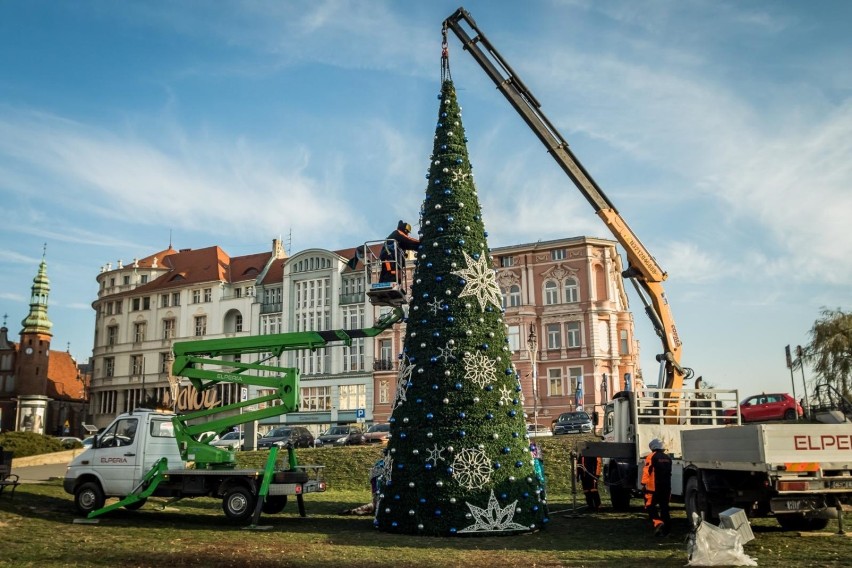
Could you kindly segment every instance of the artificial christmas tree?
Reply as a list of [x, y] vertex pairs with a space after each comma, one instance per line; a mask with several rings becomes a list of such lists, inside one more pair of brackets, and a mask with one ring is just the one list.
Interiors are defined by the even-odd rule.
[[453, 83], [447, 72], [444, 77], [427, 189], [420, 220], [421, 245], [418, 253], [391, 425], [391, 435], [386, 453], [375, 523], [383, 531], [437, 536], [513, 534], [538, 530], [547, 522], [543, 479], [537, 477], [526, 431], [520, 383], [512, 363], [502, 316], [501, 292], [497, 285], [467, 151], [465, 134]]

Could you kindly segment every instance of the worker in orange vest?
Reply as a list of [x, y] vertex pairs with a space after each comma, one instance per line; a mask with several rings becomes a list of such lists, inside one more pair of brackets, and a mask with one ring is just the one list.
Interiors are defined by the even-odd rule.
[[649, 444], [651, 451], [645, 458], [642, 479], [645, 509], [652, 522], [655, 536], [665, 536], [669, 533], [671, 521], [669, 509], [669, 503], [671, 495], [671, 485], [672, 463], [671, 457], [665, 453], [663, 441], [655, 437]]
[[580, 482], [585, 495], [587, 505], [590, 511], [598, 511], [601, 506], [601, 500], [598, 488], [598, 482], [601, 471], [601, 462], [600, 458], [581, 454], [578, 461], [577, 478]]

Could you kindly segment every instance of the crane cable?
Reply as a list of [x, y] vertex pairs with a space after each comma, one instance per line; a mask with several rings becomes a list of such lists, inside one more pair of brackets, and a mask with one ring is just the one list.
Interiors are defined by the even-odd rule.
[[445, 21], [442, 27], [442, 40], [441, 63], [441, 81], [443, 82], [452, 80], [449, 63], [449, 51], [447, 37], [448, 27]]

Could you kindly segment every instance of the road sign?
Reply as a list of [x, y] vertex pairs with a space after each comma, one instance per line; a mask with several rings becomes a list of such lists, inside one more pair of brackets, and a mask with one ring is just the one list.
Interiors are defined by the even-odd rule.
[[357, 409], [356, 410], [356, 418], [360, 419], [364, 419], [366, 417], [366, 413], [365, 409], [361, 408]]

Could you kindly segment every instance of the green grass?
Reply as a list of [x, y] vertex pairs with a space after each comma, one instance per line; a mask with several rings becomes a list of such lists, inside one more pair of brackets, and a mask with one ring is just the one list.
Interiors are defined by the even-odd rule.
[[[673, 534], [665, 539], [655, 539], [639, 506], [627, 513], [605, 512], [571, 517], [573, 496], [569, 493], [550, 494], [551, 522], [547, 530], [520, 536], [472, 538], [433, 538], [392, 535], [374, 530], [371, 517], [339, 516], [338, 511], [368, 502], [369, 491], [336, 490], [305, 496], [308, 518], [299, 518], [294, 504], [288, 504], [282, 514], [262, 517], [261, 523], [273, 527], [268, 532], [248, 531], [225, 520], [218, 501], [203, 499], [182, 501], [163, 511], [159, 507], [165, 500], [153, 499], [137, 512], [119, 510], [104, 516], [97, 525], [76, 524], [72, 498], [63, 492], [60, 482], [19, 486], [13, 500], [6, 493], [0, 499], [0, 567], [64, 567], [113, 566], [170, 568], [187, 566], [224, 567], [303, 566], [309, 567], [510, 566], [633, 566], [637, 565], [684, 566], [687, 560], [684, 542], [687, 532], [684, 510], [675, 505]], [[848, 566], [852, 553], [852, 539], [834, 536], [808, 537], [780, 530], [773, 519], [757, 519], [752, 522], [756, 539], [744, 548], [762, 566]], [[836, 531], [836, 523], [832, 522], [825, 534]], [[346, 459], [345, 449], [333, 458]], [[582, 492], [575, 497], [582, 504]]]

